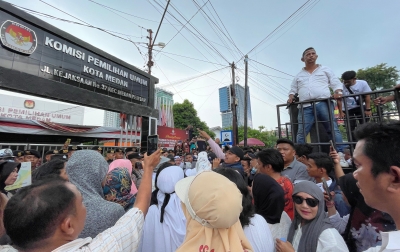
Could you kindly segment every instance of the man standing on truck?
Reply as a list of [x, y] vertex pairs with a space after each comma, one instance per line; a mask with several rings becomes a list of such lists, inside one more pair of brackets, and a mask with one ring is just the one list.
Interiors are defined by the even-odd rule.
[[[292, 83], [289, 95], [288, 104], [292, 103], [294, 99], [294, 95], [298, 93], [300, 102], [319, 99], [328, 99], [331, 97], [330, 88], [334, 91], [333, 97], [338, 100], [338, 106], [341, 106], [341, 98], [343, 94], [342, 90], [343, 86], [339, 80], [330, 68], [315, 63], [318, 57], [314, 48], [310, 47], [303, 52], [301, 60], [305, 63], [305, 67], [297, 74]], [[337, 122], [333, 119], [333, 130], [331, 126], [329, 113], [331, 114], [331, 118], [334, 119], [334, 115], [333, 110], [334, 106], [332, 101], [327, 100], [313, 103], [303, 103], [299, 105], [298, 122], [297, 143], [305, 143], [305, 137], [310, 131], [315, 122], [314, 113], [314, 105], [316, 110], [316, 114], [318, 121], [322, 123], [330, 139], [335, 138], [336, 143], [342, 143], [342, 136], [338, 128]], [[341, 157], [341, 165], [347, 167], [348, 165], [344, 159], [343, 150], [343, 146], [339, 144], [337, 147], [338, 152]], [[331, 103], [330, 110], [329, 112], [328, 101]]]

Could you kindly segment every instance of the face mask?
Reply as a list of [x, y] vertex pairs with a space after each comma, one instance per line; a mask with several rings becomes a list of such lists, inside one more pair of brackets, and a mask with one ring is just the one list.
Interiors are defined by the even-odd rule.
[[254, 166], [251, 170], [251, 174], [255, 174], [257, 171], [257, 170]]
[[193, 156], [196, 158], [199, 156], [195, 155]]

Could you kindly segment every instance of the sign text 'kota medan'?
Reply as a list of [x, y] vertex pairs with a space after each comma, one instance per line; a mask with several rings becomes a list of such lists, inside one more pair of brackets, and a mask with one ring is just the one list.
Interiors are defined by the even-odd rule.
[[39, 70], [44, 73], [49, 74], [60, 77], [66, 79], [74, 81], [78, 83], [85, 84], [85, 85], [94, 87], [98, 89], [105, 90], [109, 92], [136, 100], [142, 102], [146, 102], [146, 98], [141, 97], [121, 90], [119, 90], [110, 86], [87, 79], [74, 74], [68, 73], [68, 72], [56, 69], [52, 69], [48, 66], [45, 66]]
[[[98, 67], [120, 76], [127, 79], [138, 83], [144, 86], [148, 86], [148, 81], [140, 77], [126, 71], [122, 69], [117, 66], [112, 65], [108, 62], [92, 56], [93, 55], [87, 55], [87, 62], [92, 64]], [[69, 55], [81, 60], [85, 61], [86, 57], [85, 53], [68, 45], [46, 36], [45, 41], [45, 45]], [[122, 79], [113, 76], [108, 74], [104, 74], [100, 71], [92, 68], [88, 66], [84, 65], [84, 72], [100, 78], [104, 79], [104, 75], [106, 80], [123, 86], [128, 87], [128, 82]]]

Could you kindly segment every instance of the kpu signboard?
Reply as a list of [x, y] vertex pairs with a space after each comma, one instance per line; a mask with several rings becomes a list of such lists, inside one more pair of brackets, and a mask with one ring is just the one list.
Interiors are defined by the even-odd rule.
[[[54, 94], [60, 86], [60, 98], [63, 94], [61, 90], [67, 90], [65, 85], [74, 90], [85, 90], [115, 98], [124, 101], [149, 107], [153, 107], [152, 101], [154, 85], [158, 80], [138, 69], [54, 27], [1, 1], [0, 6], [0, 70], [2, 75], [7, 69], [14, 74], [5, 81], [0, 78], [0, 86], [13, 90], [13, 85], [1, 85], [7, 81], [20, 82], [17, 72], [24, 74], [24, 80], [30, 79], [31, 85], [37, 85], [43, 87], [46, 80], [50, 80], [52, 84], [45, 84]], [[81, 103], [90, 106], [91, 101], [101, 103], [97, 101], [105, 96], [95, 96], [91, 97], [87, 95]], [[44, 97], [57, 99], [57, 97], [46, 97], [46, 90], [38, 90], [37, 94]], [[154, 113], [153, 108], [140, 108], [148, 114]], [[13, 9], [13, 14], [4, 10]], [[68, 97], [59, 99], [66, 101], [70, 99]], [[70, 103], [75, 98], [70, 94], [71, 98]], [[36, 92], [25, 91], [34, 95]], [[16, 87], [14, 91], [20, 91]], [[79, 91], [75, 95], [80, 95]], [[138, 115], [142, 114], [138, 111]]]

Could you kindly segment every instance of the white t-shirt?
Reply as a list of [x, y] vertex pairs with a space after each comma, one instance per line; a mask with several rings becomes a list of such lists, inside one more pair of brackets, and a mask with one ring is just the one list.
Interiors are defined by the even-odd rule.
[[255, 214], [253, 218], [252, 217], [250, 221], [250, 225], [244, 227], [243, 230], [247, 238], [252, 246], [254, 252], [273, 252], [275, 248], [275, 244], [269, 227], [266, 221], [261, 215]]
[[[349, 87], [353, 92], [355, 94], [363, 93], [367, 92], [371, 92], [371, 89], [366, 81], [362, 80], [356, 80], [356, 83], [353, 85]], [[353, 97], [347, 97], [345, 100], [347, 105], [347, 109], [351, 109], [359, 107], [359, 105], [357, 105], [355, 98], [358, 99], [358, 96], [354, 96], [354, 99]], [[343, 95], [351, 95], [351, 94], [344, 84], [343, 85]], [[345, 109], [344, 104], [342, 104], [343, 111]]]

